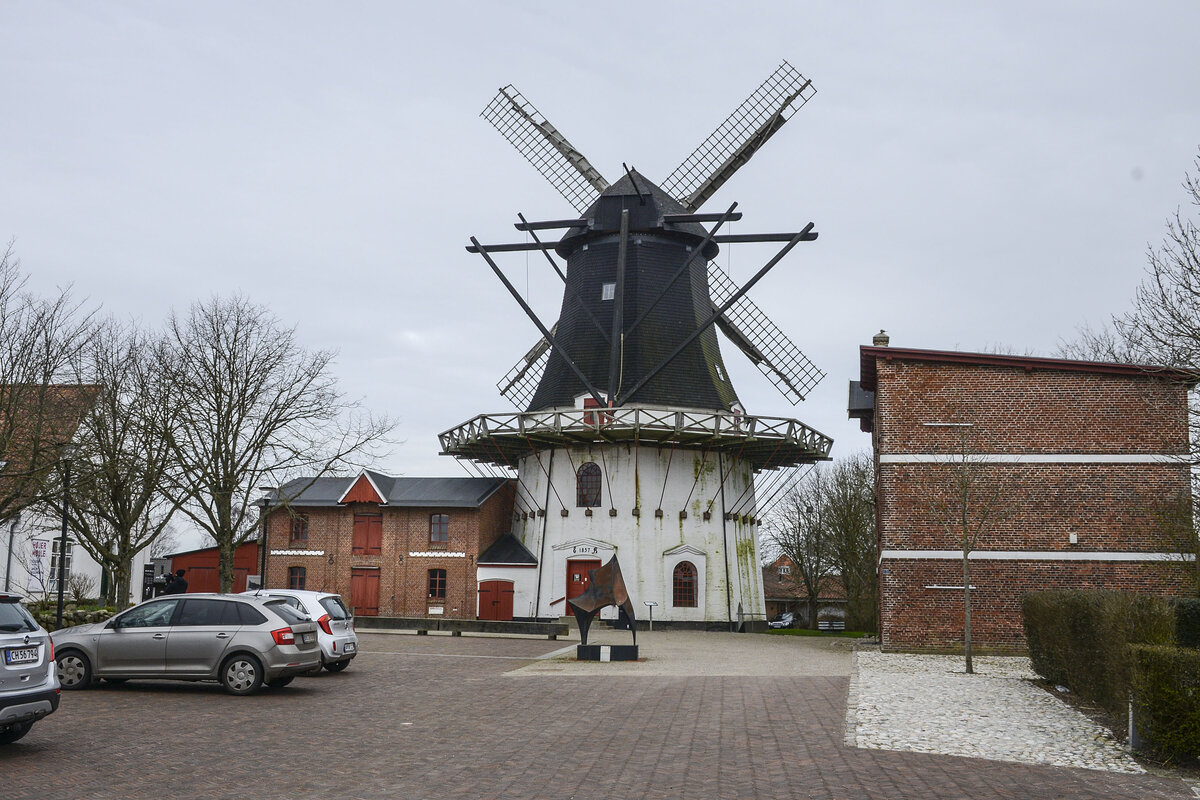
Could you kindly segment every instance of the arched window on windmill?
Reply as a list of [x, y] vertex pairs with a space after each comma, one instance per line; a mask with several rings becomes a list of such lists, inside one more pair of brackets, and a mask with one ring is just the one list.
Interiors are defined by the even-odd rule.
[[673, 574], [673, 607], [697, 608], [697, 572], [695, 567], [691, 562], [683, 561], [676, 565]]
[[586, 462], [577, 469], [577, 507], [588, 508], [599, 507], [601, 503], [601, 469], [595, 462]]

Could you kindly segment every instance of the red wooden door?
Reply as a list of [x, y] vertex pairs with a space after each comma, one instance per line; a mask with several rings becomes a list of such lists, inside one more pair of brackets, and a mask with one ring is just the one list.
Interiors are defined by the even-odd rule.
[[[590, 584], [588, 571], [599, 568], [602, 563], [598, 560], [568, 560], [567, 565], [567, 584], [565, 598], [569, 600], [583, 594]], [[567, 615], [573, 616], [573, 609], [567, 603], [566, 610]]]
[[351, 601], [355, 615], [373, 616], [378, 615], [378, 605], [380, 574], [378, 569], [352, 568]]
[[512, 582], [501, 580], [489, 580], [480, 583], [479, 594], [479, 620], [496, 620], [511, 621], [513, 617], [513, 599], [515, 591]]

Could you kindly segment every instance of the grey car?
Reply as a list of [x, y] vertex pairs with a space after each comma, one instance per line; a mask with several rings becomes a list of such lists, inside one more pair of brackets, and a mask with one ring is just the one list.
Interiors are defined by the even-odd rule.
[[9, 744], [23, 737], [31, 728], [33, 723], [58, 709], [60, 697], [50, 636], [21, 604], [20, 596], [0, 592], [0, 744]]
[[265, 685], [274, 689], [288, 685], [296, 675], [320, 667], [321, 655], [317, 640], [317, 625], [281, 601], [260, 601], [249, 597], [215, 594], [187, 594], [161, 597], [140, 604], [104, 622], [63, 629], [52, 634], [59, 682], [67, 690], [86, 688], [99, 678], [114, 682], [136, 679], [218, 680], [231, 694], [250, 694]]

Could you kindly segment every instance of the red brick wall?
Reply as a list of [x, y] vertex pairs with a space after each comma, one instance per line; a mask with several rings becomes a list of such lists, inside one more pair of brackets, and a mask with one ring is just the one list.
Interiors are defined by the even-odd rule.
[[[380, 572], [379, 613], [384, 616], [426, 616], [431, 605], [442, 606], [446, 617], [472, 619], [476, 616], [478, 588], [475, 563], [478, 553], [508, 531], [512, 510], [512, 490], [508, 486], [490, 496], [480, 508], [398, 508], [356, 503], [345, 507], [295, 509], [309, 516], [307, 543], [290, 542], [291, 519], [287, 511], [275, 510], [268, 518], [268, 550], [324, 550], [324, 555], [268, 555], [267, 586], [286, 587], [289, 566], [306, 567], [306, 589], [335, 592], [350, 600], [351, 569], [355, 567], [378, 567]], [[379, 513], [382, 517], [382, 541], [379, 555], [356, 555], [351, 552], [354, 513]], [[449, 514], [449, 543], [434, 550], [429, 539], [431, 514]], [[428, 599], [428, 570], [446, 569], [447, 593], [444, 601]], [[411, 552], [427, 553], [443, 551], [465, 553], [464, 557], [436, 556], [410, 556]]]
[[[962, 463], [888, 463], [886, 456], [925, 455], [961, 456], [964, 440], [969, 454], [1016, 456], [1016, 463], [971, 463], [971, 531], [980, 530], [976, 550], [1164, 552], [1161, 516], [1174, 499], [1189, 495], [1189, 471], [1184, 463], [1067, 464], [1021, 461], [1021, 456], [1070, 454], [1183, 455], [1188, 449], [1186, 387], [1151, 377], [877, 358], [876, 411], [873, 440], [877, 462], [877, 521], [880, 550], [959, 550], [958, 532], [948, 524], [962, 506], [955, 480]], [[972, 560], [973, 642], [988, 649], [1012, 650], [1024, 647], [1020, 608], [1021, 595], [1037, 589], [1090, 587], [1177, 594], [1186, 579], [1179, 565], [1121, 561]], [[934, 585], [962, 587], [961, 560], [885, 559], [881, 562], [880, 623], [883, 646], [895, 649], [951, 649], [962, 646], [963, 590], [926, 589]], [[925, 423], [970, 422], [970, 428], [929, 427]]]
[[[1108, 589], [1160, 594], [1177, 594], [1186, 580], [1185, 565], [1164, 563], [1012, 561], [971, 561], [973, 645], [996, 652], [1020, 652], [1025, 646], [1020, 598], [1027, 592], [1048, 589]], [[961, 650], [963, 638], [964, 597], [962, 589], [927, 589], [928, 585], [963, 587], [962, 560], [884, 560], [881, 564], [881, 643], [884, 649], [917, 650]]]

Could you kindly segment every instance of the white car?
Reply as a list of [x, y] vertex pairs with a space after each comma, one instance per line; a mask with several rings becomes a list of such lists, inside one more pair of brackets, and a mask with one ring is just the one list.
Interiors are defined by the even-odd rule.
[[289, 605], [308, 616], [317, 623], [322, 666], [332, 672], [339, 672], [345, 669], [358, 652], [358, 639], [354, 629], [353, 614], [338, 594], [305, 590], [279, 589], [256, 589], [242, 594], [263, 598], [279, 598]]

